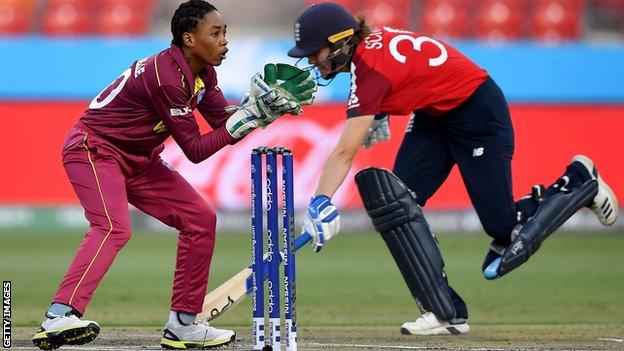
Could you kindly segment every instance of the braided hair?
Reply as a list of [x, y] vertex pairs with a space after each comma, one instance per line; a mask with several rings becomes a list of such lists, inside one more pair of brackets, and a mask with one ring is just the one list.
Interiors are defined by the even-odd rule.
[[205, 1], [201, 0], [189, 0], [178, 7], [173, 16], [171, 22], [171, 30], [173, 38], [171, 43], [179, 47], [183, 47], [183, 33], [192, 31], [202, 20], [205, 14], [213, 11], [217, 11], [216, 7]]

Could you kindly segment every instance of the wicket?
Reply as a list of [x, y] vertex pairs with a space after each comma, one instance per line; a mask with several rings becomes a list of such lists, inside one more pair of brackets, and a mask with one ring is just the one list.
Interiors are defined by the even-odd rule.
[[[252, 302], [253, 350], [260, 350], [265, 349], [281, 350], [281, 335], [280, 274], [279, 270], [280, 260], [284, 262], [284, 300], [285, 337], [286, 351], [297, 351], [296, 314], [295, 310], [296, 294], [295, 288], [296, 284], [295, 243], [293, 232], [294, 220], [293, 176], [293, 157], [291, 151], [282, 147], [260, 147], [253, 150], [251, 156], [251, 187], [252, 209], [251, 231], [252, 241]], [[269, 326], [269, 345], [265, 343], [264, 286], [264, 279], [265, 275], [263, 261], [264, 253], [263, 220], [264, 216], [262, 190], [263, 186], [262, 169], [262, 155], [266, 155], [266, 192], [267, 226], [268, 296]], [[277, 186], [278, 182], [278, 156], [281, 156], [282, 170], [282, 234], [284, 250], [283, 257], [277, 257], [281, 254], [279, 240], [279, 206]]]

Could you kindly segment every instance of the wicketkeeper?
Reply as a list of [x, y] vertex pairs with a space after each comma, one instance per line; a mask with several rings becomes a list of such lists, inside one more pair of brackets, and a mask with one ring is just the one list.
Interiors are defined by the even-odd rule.
[[514, 135], [507, 102], [501, 90], [488, 73], [447, 43], [413, 32], [389, 28], [371, 29], [362, 18], [356, 19], [341, 6], [331, 3], [320, 3], [305, 10], [298, 18], [294, 28], [295, 46], [287, 53], [292, 57], [308, 59], [326, 80], [342, 72], [351, 72], [351, 88], [343, 132], [333, 151], [326, 159], [319, 183], [308, 209], [304, 228], [311, 234], [315, 251], [319, 251], [325, 242], [337, 234], [340, 228], [340, 216], [330, 200], [347, 175], [356, 154], [362, 145], [367, 148], [390, 137], [388, 115], [412, 115], [395, 161], [393, 173], [377, 168], [366, 169], [355, 175], [360, 195], [377, 231], [381, 233], [422, 313], [418, 319], [402, 324], [401, 331], [406, 334], [461, 334], [469, 331], [467, 306], [457, 292], [449, 285], [439, 247], [420, 209], [443, 183], [454, 165], [458, 166], [471, 200], [486, 233], [493, 239], [482, 267], [486, 279], [496, 279], [521, 265], [539, 248], [541, 243], [579, 209], [589, 206], [603, 225], [613, 225], [618, 215], [618, 204], [616, 198], [589, 158], [581, 155], [574, 156], [561, 177], [548, 187], [534, 186], [530, 194], [516, 202], [512, 196], [511, 162], [514, 150]]
[[[94, 99], [68, 136], [63, 149], [63, 165], [91, 225], [46, 312], [46, 318], [32, 341], [41, 349], [54, 349], [64, 345], [77, 345], [91, 342], [101, 330], [95, 321], [81, 319], [96, 288], [131, 235], [128, 203], [179, 231], [179, 236], [170, 315], [161, 342], [162, 347], [173, 349], [214, 347], [230, 343], [234, 338], [234, 331], [213, 328], [206, 323], [194, 320], [202, 308], [215, 241], [216, 212], [181, 175], [163, 162], [159, 155], [163, 149], [163, 142], [171, 135], [191, 162], [199, 163], [227, 145], [233, 144], [258, 127], [265, 127], [284, 114], [301, 114], [301, 105], [311, 104], [316, 87], [309, 73], [284, 64], [265, 66], [264, 77], [258, 74], [252, 77], [250, 93], [240, 106], [229, 107], [218, 85], [214, 67], [221, 64], [227, 54], [226, 24], [215, 7], [203, 0], [190, 0], [180, 5], [170, 22], [173, 38], [171, 47], [145, 59], [136, 61]], [[210, 132], [201, 134], [193, 112], [196, 108], [212, 128]]]

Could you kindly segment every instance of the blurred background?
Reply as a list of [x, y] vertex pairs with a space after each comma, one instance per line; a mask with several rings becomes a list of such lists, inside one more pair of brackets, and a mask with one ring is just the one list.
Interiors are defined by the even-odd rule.
[[[450, 42], [488, 71], [504, 90], [511, 106], [517, 142], [513, 167], [515, 197], [528, 193], [532, 184], [554, 182], [574, 155], [581, 152], [593, 158], [604, 177], [612, 186], [620, 202], [624, 203], [624, 69], [624, 0], [338, 0], [355, 14], [362, 13], [372, 25], [407, 29]], [[0, 116], [2, 123], [0, 143], [3, 165], [0, 174], [0, 230], [31, 229], [41, 230], [86, 228], [86, 223], [61, 165], [60, 152], [65, 136], [91, 100], [134, 61], [156, 53], [170, 45], [170, 18], [181, 1], [163, 0], [0, 0]], [[162, 157], [180, 171], [220, 212], [220, 229], [246, 231], [249, 223], [249, 151], [258, 145], [282, 145], [294, 148], [296, 206], [304, 209], [316, 184], [323, 158], [330, 152], [344, 119], [350, 77], [343, 75], [327, 87], [321, 88], [315, 105], [307, 108], [302, 116], [283, 118], [265, 130], [255, 132], [233, 147], [229, 147], [197, 166], [189, 162], [171, 139]], [[214, 0], [228, 26], [229, 51], [227, 60], [218, 68], [219, 85], [233, 104], [248, 90], [249, 78], [267, 62], [295, 62], [284, 54], [293, 45], [292, 28], [298, 14], [316, 1], [262, 0]], [[408, 118], [402, 116], [391, 117], [393, 139], [359, 155], [351, 174], [335, 199], [345, 214], [344, 227], [353, 230], [370, 228], [351, 176], [370, 164], [391, 168]], [[482, 231], [456, 169], [443, 187], [429, 202], [425, 209], [434, 231]], [[585, 210], [566, 224], [568, 230], [598, 229], [599, 222]], [[163, 229], [160, 224], [133, 210], [136, 228]], [[621, 219], [609, 230], [622, 231], [624, 223]]]
[[[355, 14], [364, 13], [372, 23], [399, 28], [414, 30], [439, 37], [463, 39], [475, 38], [495, 43], [528, 40], [554, 44], [566, 41], [591, 40], [605, 40], [620, 41], [624, 36], [624, 3], [619, 0], [374, 0], [336, 0]], [[181, 1], [167, 0], [2, 0], [0, 8], [0, 33], [6, 36], [41, 35], [56, 37], [95, 35], [105, 37], [167, 35], [171, 16]], [[244, 35], [288, 36], [294, 19], [302, 10], [318, 1], [301, 1], [270, 0], [256, 1], [235, 0], [229, 1], [217, 0], [212, 2], [228, 20], [230, 33]]]

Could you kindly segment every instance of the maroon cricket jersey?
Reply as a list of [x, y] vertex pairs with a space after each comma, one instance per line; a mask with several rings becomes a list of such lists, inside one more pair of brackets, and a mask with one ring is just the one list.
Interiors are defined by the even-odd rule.
[[415, 110], [423, 110], [432, 114], [441, 114], [458, 106], [470, 96], [488, 77], [488, 73], [448, 44], [416, 33], [384, 27], [371, 33], [357, 48], [351, 64], [351, 92], [349, 98], [347, 114], [350, 117], [383, 113], [398, 115], [406, 115]]
[[[199, 162], [233, 141], [224, 126], [226, 120], [229, 115], [225, 110], [227, 103], [217, 84], [215, 68], [207, 65], [198, 75], [194, 76], [180, 48], [172, 46], [157, 54], [135, 62], [92, 101], [78, 123], [77, 128], [85, 128], [110, 143], [121, 156], [133, 166], [140, 165], [157, 155], [164, 149], [163, 142], [171, 135], [191, 162]], [[202, 135], [193, 113], [196, 107], [214, 131]]]

